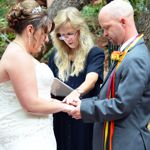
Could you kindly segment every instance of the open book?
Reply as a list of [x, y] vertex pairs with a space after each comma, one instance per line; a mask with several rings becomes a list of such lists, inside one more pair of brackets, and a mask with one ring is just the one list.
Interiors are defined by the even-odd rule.
[[73, 91], [73, 88], [72, 88], [58, 79], [59, 78], [54, 78], [51, 89], [51, 94], [53, 94], [55, 96], [60, 96], [65, 97], [66, 96]]

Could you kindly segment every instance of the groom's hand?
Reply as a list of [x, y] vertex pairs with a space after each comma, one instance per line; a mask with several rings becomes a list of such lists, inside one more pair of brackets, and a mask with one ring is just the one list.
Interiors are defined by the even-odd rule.
[[81, 119], [81, 111], [80, 113], [81, 100], [75, 103], [77, 104], [76, 107], [77, 108], [73, 108], [75, 109], [71, 111], [70, 114], [72, 117], [73, 118], [77, 119]]

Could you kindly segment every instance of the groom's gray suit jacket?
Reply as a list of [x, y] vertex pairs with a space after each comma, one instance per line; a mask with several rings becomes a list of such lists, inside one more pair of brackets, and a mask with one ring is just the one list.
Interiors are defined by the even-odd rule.
[[[108, 83], [110, 75], [107, 76], [101, 88], [99, 98], [95, 98], [83, 99], [81, 106], [81, 114], [83, 121], [88, 122], [95, 122], [94, 128], [93, 143], [93, 150], [102, 150], [102, 137], [103, 133], [102, 132], [104, 121], [110, 121], [115, 120], [115, 130], [113, 140], [113, 150], [150, 150], [150, 132], [147, 127], [148, 123], [150, 119], [150, 53], [145, 44], [143, 39], [141, 39], [127, 54], [122, 62], [119, 67], [116, 73], [116, 84], [115, 88], [116, 98], [109, 100], [106, 97], [108, 87]], [[108, 73], [110, 74], [113, 72], [111, 71]]]

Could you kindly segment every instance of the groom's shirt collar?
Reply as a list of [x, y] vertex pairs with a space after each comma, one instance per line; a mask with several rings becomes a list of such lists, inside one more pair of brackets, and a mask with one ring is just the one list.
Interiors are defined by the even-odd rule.
[[137, 35], [134, 36], [128, 40], [121, 46], [119, 51], [121, 51], [121, 52], [125, 50], [126, 47], [134, 40]]

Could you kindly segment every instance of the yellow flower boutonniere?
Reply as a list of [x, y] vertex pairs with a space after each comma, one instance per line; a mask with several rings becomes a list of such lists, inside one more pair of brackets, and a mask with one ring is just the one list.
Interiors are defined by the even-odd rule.
[[118, 51], [113, 51], [111, 54], [111, 60], [116, 61], [120, 61], [121, 55], [122, 57], [122, 52]]

